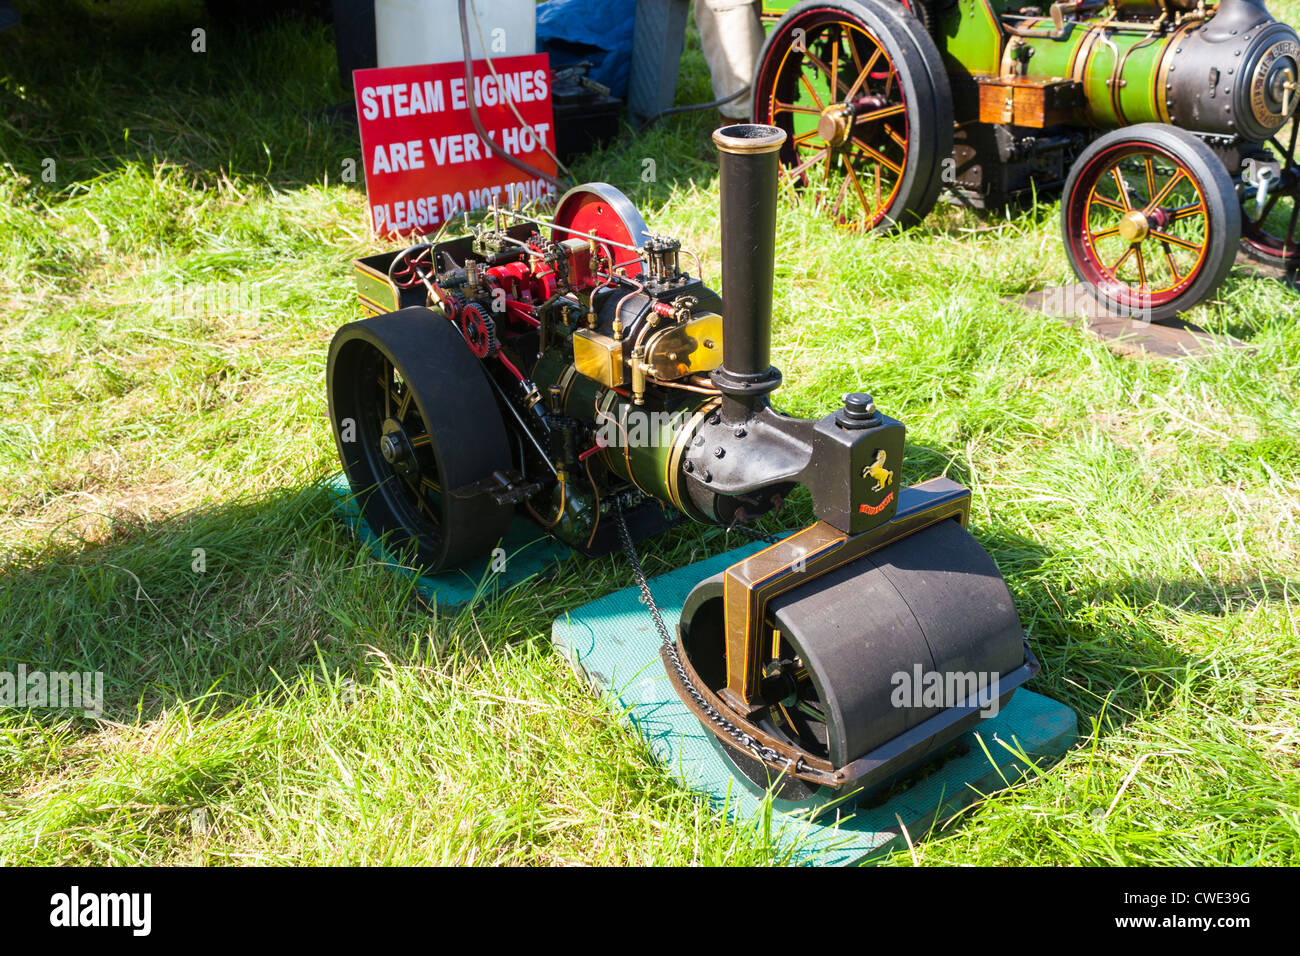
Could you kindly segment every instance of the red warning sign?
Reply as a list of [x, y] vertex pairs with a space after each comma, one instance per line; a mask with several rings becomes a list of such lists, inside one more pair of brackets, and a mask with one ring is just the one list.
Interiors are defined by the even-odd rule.
[[[505, 152], [554, 177], [556, 164], [541, 148], [555, 149], [549, 62], [546, 53], [495, 59], [495, 75], [484, 61], [475, 61], [472, 95], [461, 62], [359, 70], [353, 73], [371, 225], [376, 235], [389, 236], [432, 233], [451, 218], [493, 203], [510, 204], [518, 193], [519, 202], [555, 197], [553, 187], [544, 179], [529, 176], [492, 152], [477, 132], [470, 110], [471, 94], [485, 131]], [[507, 103], [513, 103], [523, 124]]]

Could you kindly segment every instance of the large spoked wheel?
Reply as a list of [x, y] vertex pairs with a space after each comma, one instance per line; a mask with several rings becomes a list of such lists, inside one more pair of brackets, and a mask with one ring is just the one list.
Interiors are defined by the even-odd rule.
[[1158, 124], [1145, 124], [1109, 133], [1092, 144], [1077, 161], [1068, 176], [1062, 208], [1063, 239], [1072, 268], [1099, 303], [1112, 310], [1162, 322], [1206, 300], [1218, 289], [1233, 264], [1241, 233], [1241, 215], [1234, 184], [1219, 158], [1203, 143], [1187, 131]]
[[760, 54], [753, 87], [755, 122], [781, 127], [789, 136], [780, 156], [787, 173], [802, 189], [817, 191], [829, 216], [843, 225], [866, 231], [886, 231], [918, 224], [933, 208], [942, 185], [940, 163], [952, 154], [953, 114], [951, 90], [938, 50], [920, 22], [901, 9], [880, 0], [807, 0], [795, 6], [772, 28]]
[[505, 426], [485, 372], [457, 330], [442, 314], [425, 308], [411, 308], [346, 325], [335, 334], [329, 353], [327, 383], [331, 419], [343, 467], [367, 525], [391, 550], [430, 572], [452, 567], [490, 551], [507, 531], [514, 510], [469, 487], [498, 471], [512, 468], [512, 456]]
[[1297, 151], [1300, 146], [1300, 118], [1293, 116], [1290, 122], [1269, 139], [1257, 153], [1244, 157], [1245, 162], [1254, 161], [1256, 178], [1266, 169], [1270, 187], [1265, 191], [1261, 203], [1261, 193], [1256, 184], [1243, 184], [1241, 199], [1242, 221], [1242, 248], [1250, 257], [1290, 271], [1300, 270], [1300, 156]]

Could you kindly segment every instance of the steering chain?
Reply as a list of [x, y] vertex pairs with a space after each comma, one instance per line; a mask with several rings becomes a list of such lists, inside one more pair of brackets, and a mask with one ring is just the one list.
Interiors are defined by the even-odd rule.
[[[665, 656], [683, 686], [709, 721], [720, 729], [742, 749], [747, 751], [769, 766], [797, 769], [792, 761], [772, 748], [763, 744], [729, 720], [708, 702], [689, 677], [681, 660], [676, 643], [672, 639], [650, 590], [647, 578], [631, 537], [621, 506], [615, 502], [615, 513], [619, 535], [642, 597], [659, 633]], [[743, 530], [759, 537], [761, 533], [743, 527]]]

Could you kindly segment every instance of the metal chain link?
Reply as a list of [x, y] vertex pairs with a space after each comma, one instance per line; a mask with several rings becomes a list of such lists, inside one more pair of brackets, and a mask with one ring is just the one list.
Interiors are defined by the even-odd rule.
[[774, 765], [783, 764], [789, 770], [795, 763], [777, 751], [763, 744], [730, 721], [710, 704], [688, 676], [680, 658], [676, 644], [671, 638], [660, 611], [651, 593], [646, 575], [629, 532], [621, 506], [616, 501], [614, 509], [620, 538], [645, 603], [657, 628], [669, 662], [682, 685], [708, 719], [741, 747], [765, 763]]
[[743, 525], [734, 523], [726, 528], [726, 532], [736, 531], [749, 536], [753, 539], [761, 541], [767, 544], [775, 544], [780, 540], [776, 534], [769, 532], [765, 532]]

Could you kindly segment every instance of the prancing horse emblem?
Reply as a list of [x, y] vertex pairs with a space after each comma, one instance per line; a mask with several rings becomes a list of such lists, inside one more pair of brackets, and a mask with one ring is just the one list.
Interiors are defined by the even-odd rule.
[[876, 457], [873, 463], [863, 469], [862, 478], [870, 477], [876, 479], [876, 485], [871, 489], [874, 493], [881, 491], [893, 481], [893, 472], [884, 467], [887, 459], [887, 453], [883, 449], [877, 451]]

